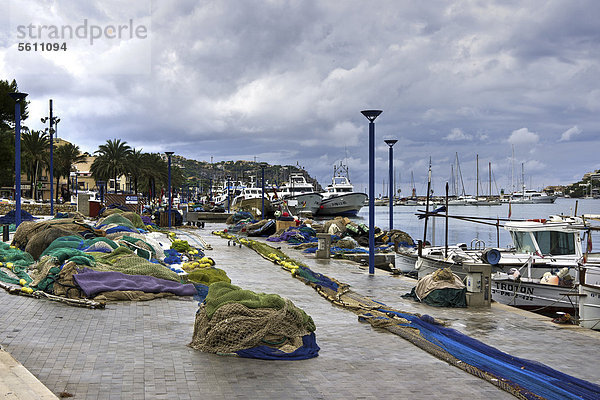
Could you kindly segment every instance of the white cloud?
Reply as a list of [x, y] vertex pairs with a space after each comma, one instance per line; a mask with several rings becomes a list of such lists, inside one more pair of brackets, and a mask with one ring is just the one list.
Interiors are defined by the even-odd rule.
[[526, 128], [522, 128], [517, 130], [513, 131], [508, 139], [508, 142], [513, 145], [534, 144], [539, 141], [539, 135], [535, 133], [530, 131]]
[[577, 135], [581, 133], [582, 131], [583, 130], [579, 129], [577, 125], [576, 125], [563, 132], [559, 141], [567, 141], [571, 140], [572, 137]]
[[457, 141], [470, 140], [472, 137], [469, 135], [464, 133], [461, 129], [457, 128], [453, 128], [450, 133], [444, 138], [451, 141]]

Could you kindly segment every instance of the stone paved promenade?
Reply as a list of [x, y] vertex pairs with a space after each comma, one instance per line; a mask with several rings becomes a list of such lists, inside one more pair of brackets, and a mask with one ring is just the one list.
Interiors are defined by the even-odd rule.
[[[103, 311], [76, 308], [57, 303], [0, 293], [0, 343], [7, 351], [55, 394], [66, 392], [72, 394], [74, 399], [229, 399], [234, 398], [265, 399], [387, 399], [395, 398], [420, 399], [509, 399], [513, 396], [432, 356], [399, 337], [359, 322], [354, 313], [333, 306], [310, 288], [247, 248], [227, 247], [227, 240], [210, 235], [211, 230], [224, 225], [207, 225], [205, 230], [179, 230], [181, 238], [193, 241], [188, 232], [199, 234], [214, 247], [208, 253], [238, 286], [259, 292], [276, 293], [291, 300], [313, 317], [317, 327], [317, 342], [321, 348], [319, 357], [303, 361], [268, 361], [219, 356], [200, 352], [186, 346], [191, 340], [197, 303], [190, 299], [164, 299], [145, 302], [111, 303]], [[453, 328], [516, 356], [537, 360], [561, 371], [600, 384], [600, 371], [597, 367], [600, 339], [600, 332], [556, 326], [543, 317], [496, 305], [486, 310], [460, 310], [436, 309], [400, 298], [416, 281], [379, 271], [373, 277], [357, 264], [339, 260], [321, 261], [282, 246], [290, 256], [301, 259], [315, 270], [352, 285], [355, 291], [404, 311], [425, 313], [448, 321]]]

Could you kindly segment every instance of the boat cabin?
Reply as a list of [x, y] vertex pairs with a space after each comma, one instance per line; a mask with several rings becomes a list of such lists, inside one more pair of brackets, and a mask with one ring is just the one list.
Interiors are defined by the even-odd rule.
[[581, 243], [581, 237], [580, 233], [584, 228], [583, 220], [578, 217], [551, 216], [549, 220], [542, 219], [514, 222], [510, 222], [505, 225], [505, 229], [510, 232], [516, 252], [520, 253], [537, 254], [543, 256], [574, 256], [578, 258], [582, 256]]

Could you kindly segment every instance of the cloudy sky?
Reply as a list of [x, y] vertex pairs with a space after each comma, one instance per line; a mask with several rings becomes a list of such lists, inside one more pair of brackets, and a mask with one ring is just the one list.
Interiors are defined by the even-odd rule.
[[[357, 190], [365, 190], [368, 179], [368, 122], [359, 112], [367, 108], [384, 110], [376, 122], [376, 194], [387, 179], [388, 148], [383, 139], [399, 139], [394, 149], [396, 172], [403, 195], [409, 192], [412, 171], [418, 194], [425, 193], [427, 166], [431, 157], [435, 194], [442, 194], [458, 152], [466, 192], [475, 193], [476, 154], [485, 191], [490, 161], [496, 187], [509, 190], [524, 170], [526, 185], [534, 188], [577, 181], [587, 172], [600, 168], [600, 90], [598, 86], [600, 38], [600, 2], [595, 0], [533, 1], [324, 1], [263, 1], [141, 0], [137, 1], [5, 0], [0, 4], [0, 79], [17, 79], [20, 90], [30, 93], [30, 129], [43, 128], [39, 118], [48, 114], [48, 98], [54, 101], [55, 114], [61, 118], [57, 134], [91, 152], [109, 139], [120, 138], [145, 152], [172, 151], [194, 160], [255, 160], [278, 164], [300, 164], [323, 185], [330, 182], [333, 164], [345, 161]], [[18, 51], [19, 43], [65, 43], [66, 51]]]

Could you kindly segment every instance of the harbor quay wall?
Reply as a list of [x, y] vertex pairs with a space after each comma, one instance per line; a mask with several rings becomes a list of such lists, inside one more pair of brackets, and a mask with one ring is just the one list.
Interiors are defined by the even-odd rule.
[[[44, 204], [22, 204], [21, 209], [35, 216], [50, 215], [50, 204]], [[54, 212], [56, 213], [60, 212], [61, 213], [74, 212], [77, 210], [77, 206], [73, 204], [54, 204]], [[15, 209], [15, 204], [0, 204], [0, 215], [5, 215], [10, 211]]]

